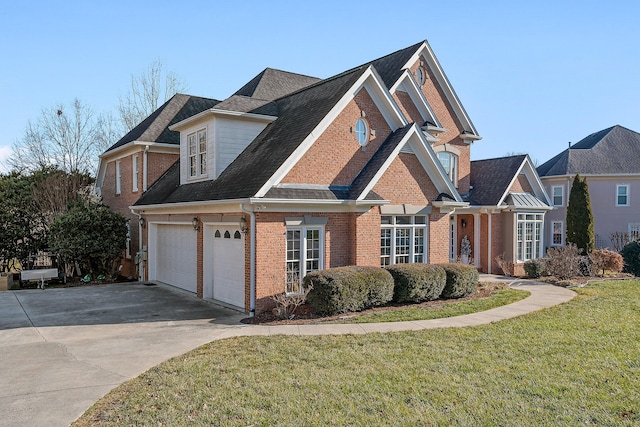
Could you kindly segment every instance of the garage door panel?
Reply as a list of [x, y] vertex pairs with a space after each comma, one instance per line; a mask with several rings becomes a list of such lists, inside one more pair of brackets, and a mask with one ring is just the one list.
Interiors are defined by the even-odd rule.
[[196, 232], [191, 225], [176, 225], [162, 224], [157, 226], [156, 230], [157, 234], [156, 243], [156, 280], [193, 292], [197, 292], [197, 243]]
[[245, 236], [236, 227], [220, 225], [208, 227], [205, 237], [205, 295], [219, 301], [241, 308], [245, 308]]

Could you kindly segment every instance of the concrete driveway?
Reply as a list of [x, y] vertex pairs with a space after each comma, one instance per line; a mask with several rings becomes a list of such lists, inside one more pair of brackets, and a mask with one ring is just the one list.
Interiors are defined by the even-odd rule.
[[0, 292], [0, 426], [66, 426], [77, 418], [98, 399], [116, 386], [167, 359], [224, 336], [234, 335], [230, 329], [242, 328], [239, 322], [245, 315], [199, 300], [193, 295], [162, 285], [147, 286], [140, 283], [130, 283], [59, 289], [9, 291]]

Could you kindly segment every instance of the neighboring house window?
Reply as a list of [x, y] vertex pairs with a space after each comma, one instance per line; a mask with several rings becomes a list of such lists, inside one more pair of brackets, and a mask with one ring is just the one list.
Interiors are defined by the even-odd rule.
[[302, 280], [306, 274], [312, 271], [324, 269], [323, 264], [322, 249], [324, 246], [324, 237], [323, 228], [315, 226], [313, 227], [287, 227], [286, 236], [286, 289], [287, 293], [300, 293], [304, 292], [302, 284]]
[[552, 188], [553, 206], [563, 206], [564, 202], [563, 201], [563, 187], [561, 186], [553, 186]]
[[426, 216], [422, 215], [415, 216], [405, 215], [400, 216], [383, 216], [381, 219], [381, 266], [406, 263], [426, 263], [427, 245], [426, 237], [427, 233]]
[[517, 262], [523, 262], [540, 257], [540, 252], [542, 247], [541, 243], [541, 239], [543, 223], [543, 214], [531, 214], [517, 214]]
[[629, 206], [629, 185], [617, 185], [616, 188], [617, 188], [616, 193], [617, 193], [616, 202], [616, 206]]
[[561, 221], [553, 221], [552, 224], [552, 245], [554, 246], [558, 246], [563, 244], [563, 235], [564, 237], [563, 222]]
[[437, 156], [441, 164], [452, 183], [457, 186], [457, 156], [449, 152], [438, 152]]
[[116, 194], [121, 194], [121, 165], [119, 160], [117, 160], [115, 165], [116, 169], [115, 173], [116, 177]]
[[132, 189], [133, 193], [138, 191], [138, 187], [139, 169], [138, 157], [139, 156], [136, 155], [132, 156]]
[[207, 145], [206, 142], [206, 130], [202, 129], [187, 136], [189, 160], [189, 176], [194, 177], [206, 175], [207, 171], [206, 152]]
[[631, 223], [628, 225], [629, 237], [629, 241], [631, 242], [636, 241], [640, 241], [640, 223]]

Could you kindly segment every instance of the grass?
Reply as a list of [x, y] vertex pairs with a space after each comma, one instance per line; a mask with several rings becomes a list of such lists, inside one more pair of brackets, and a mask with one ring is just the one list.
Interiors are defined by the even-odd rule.
[[458, 316], [487, 310], [509, 304], [524, 299], [531, 294], [527, 291], [512, 289], [501, 289], [493, 292], [490, 297], [469, 300], [467, 301], [457, 301], [453, 300], [440, 302], [441, 304], [426, 308], [420, 307], [414, 307], [382, 311], [361, 315], [355, 314], [346, 319], [340, 321], [339, 323], [366, 323], [389, 322], [423, 320], [437, 319]]
[[640, 425], [640, 280], [599, 282], [577, 290], [579, 295], [568, 303], [517, 318], [477, 327], [349, 336], [294, 337], [290, 336], [234, 338], [211, 343], [160, 365], [115, 389], [92, 407], [74, 425], [107, 425], [326, 426], [413, 426], [417, 425], [510, 426]]

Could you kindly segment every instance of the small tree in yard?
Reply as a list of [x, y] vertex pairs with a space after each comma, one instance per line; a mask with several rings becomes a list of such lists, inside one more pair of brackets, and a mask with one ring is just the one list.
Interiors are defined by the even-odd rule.
[[127, 235], [126, 219], [119, 214], [111, 211], [105, 206], [91, 202], [78, 202], [67, 212], [56, 219], [50, 230], [50, 249], [57, 257], [59, 261], [65, 263], [68, 273], [74, 266], [79, 267], [91, 273], [113, 273], [113, 262], [120, 257], [122, 252], [125, 248]]
[[566, 217], [567, 234], [566, 239], [567, 243], [572, 243], [576, 245], [578, 249], [586, 255], [592, 252], [595, 246], [594, 219], [591, 207], [588, 185], [585, 179], [581, 179], [576, 173], [570, 193]]

